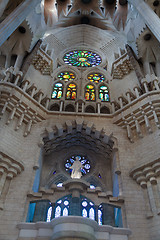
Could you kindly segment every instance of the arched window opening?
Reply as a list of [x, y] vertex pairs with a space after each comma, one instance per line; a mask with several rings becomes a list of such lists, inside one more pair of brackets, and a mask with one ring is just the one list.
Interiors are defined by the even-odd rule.
[[90, 113], [95, 113], [95, 111], [94, 107], [89, 105], [89, 106], [86, 107], [85, 112]]
[[45, 221], [50, 222], [51, 221], [52, 211], [52, 207], [50, 206], [47, 213], [47, 220]]
[[53, 92], [51, 98], [54, 99], [60, 99], [62, 96], [63, 91], [63, 87], [62, 83], [57, 83], [54, 85]]
[[57, 104], [53, 104], [52, 106], [51, 104], [50, 111], [59, 111], [59, 105]]
[[101, 87], [100, 85], [99, 92], [99, 99], [102, 101], [109, 101], [109, 91], [107, 86], [103, 85]]
[[96, 100], [95, 93], [95, 89], [93, 85], [90, 84], [86, 86], [85, 91], [85, 100], [90, 101], [95, 101]]
[[64, 197], [56, 202], [55, 209], [54, 217], [57, 218], [61, 216], [67, 216], [69, 215], [69, 211], [70, 205], [71, 197], [70, 195], [65, 197]]
[[95, 220], [95, 206], [93, 202], [86, 198], [82, 197], [81, 203], [81, 207], [82, 217], [87, 217], [93, 220]]
[[77, 92], [76, 85], [72, 83], [73, 84], [69, 84], [67, 88], [66, 97], [67, 100], [75, 100], [76, 98]]
[[104, 106], [100, 109], [100, 113], [105, 114], [110, 114], [110, 109], [108, 107]]
[[75, 112], [75, 108], [74, 107], [72, 104], [70, 104], [66, 106], [65, 109], [66, 112]]

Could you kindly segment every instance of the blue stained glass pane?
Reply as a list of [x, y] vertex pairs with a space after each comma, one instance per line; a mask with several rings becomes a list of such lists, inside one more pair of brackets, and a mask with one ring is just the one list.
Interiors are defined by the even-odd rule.
[[85, 164], [85, 166], [84, 166], [87, 170], [90, 169], [90, 165], [89, 164]]
[[55, 218], [57, 218], [61, 216], [61, 207], [59, 206], [57, 206], [55, 212]]
[[85, 201], [83, 201], [82, 204], [83, 207], [85, 207], [89, 204]]
[[82, 210], [82, 215], [83, 217], [87, 217], [87, 210], [85, 209]]
[[95, 212], [93, 208], [92, 207], [89, 211], [89, 218], [93, 220], [95, 220]]
[[102, 212], [99, 208], [98, 213], [98, 224], [101, 225], [102, 225]]
[[65, 206], [69, 205], [69, 201], [65, 200], [64, 203]]
[[63, 216], [68, 216], [68, 210], [69, 209], [65, 208], [63, 210]]
[[87, 162], [86, 161], [88, 160], [85, 159], [81, 160], [82, 165], [83, 164]]
[[47, 222], [50, 222], [51, 220], [52, 211], [52, 207], [49, 207], [47, 214]]
[[69, 163], [67, 163], [65, 164], [66, 168], [68, 168], [72, 165]]

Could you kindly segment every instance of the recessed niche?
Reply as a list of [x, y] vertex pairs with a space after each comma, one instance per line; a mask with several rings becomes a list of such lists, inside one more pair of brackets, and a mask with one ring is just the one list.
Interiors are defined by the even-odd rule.
[[80, 0], [83, 2], [81, 3], [87, 4], [91, 3], [92, 0]]
[[157, 7], [158, 5], [159, 7], [159, 0], [155, 0], [153, 3], [153, 6]]
[[26, 29], [22, 26], [19, 26], [18, 30], [21, 34], [25, 34], [26, 33]]
[[146, 41], [149, 41], [152, 37], [153, 36], [149, 33], [147, 33], [144, 37], [145, 42]]
[[81, 24], [89, 24], [90, 20], [88, 17], [85, 16], [81, 18]]

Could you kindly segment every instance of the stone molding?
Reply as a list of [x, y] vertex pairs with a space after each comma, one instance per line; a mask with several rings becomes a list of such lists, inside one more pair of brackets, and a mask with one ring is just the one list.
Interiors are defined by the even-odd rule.
[[0, 153], [0, 172], [1, 176], [5, 171], [7, 173], [6, 178], [6, 179], [10, 179], [10, 180], [14, 177], [15, 177], [19, 174], [24, 170], [24, 164], [21, 162], [13, 159], [5, 154], [1, 152]]

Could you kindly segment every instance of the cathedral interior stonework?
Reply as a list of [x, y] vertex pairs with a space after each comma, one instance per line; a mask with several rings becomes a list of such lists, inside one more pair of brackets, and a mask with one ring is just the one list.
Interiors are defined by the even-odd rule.
[[160, 60], [160, 0], [155, 0], [0, 0], [0, 134], [1, 138], [0, 145], [0, 240], [160, 240]]

